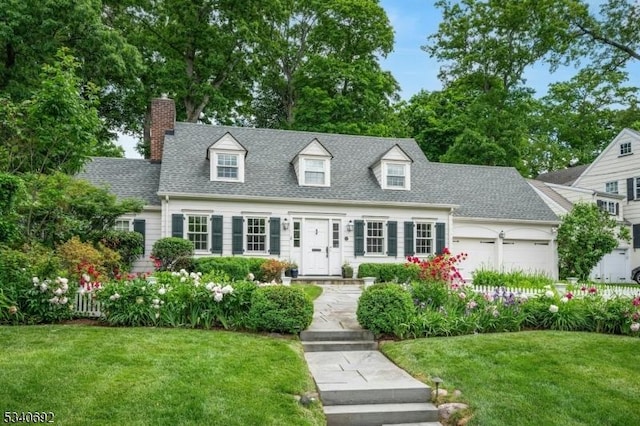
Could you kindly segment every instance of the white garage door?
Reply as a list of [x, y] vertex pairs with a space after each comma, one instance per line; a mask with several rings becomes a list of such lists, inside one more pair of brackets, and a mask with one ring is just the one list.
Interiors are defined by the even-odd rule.
[[548, 241], [520, 240], [505, 240], [503, 243], [503, 265], [504, 271], [523, 271], [529, 273], [542, 273], [552, 276], [553, 266], [553, 257], [550, 246]]
[[627, 249], [614, 249], [614, 251], [604, 256], [603, 258], [591, 273], [591, 277], [594, 281], [606, 283], [612, 283], [630, 281], [630, 269]]
[[485, 239], [459, 238], [454, 238], [451, 250], [454, 255], [462, 252], [467, 253], [467, 258], [459, 264], [459, 269], [464, 279], [468, 281], [473, 278], [472, 273], [477, 269], [485, 269], [496, 270], [495, 261], [497, 254], [495, 240]]

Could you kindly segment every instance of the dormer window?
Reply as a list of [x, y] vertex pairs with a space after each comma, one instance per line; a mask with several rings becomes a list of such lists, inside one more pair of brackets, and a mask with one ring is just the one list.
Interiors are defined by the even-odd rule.
[[298, 180], [299, 186], [312, 186], [329, 187], [331, 182], [331, 163], [332, 155], [317, 139], [313, 139], [310, 143], [305, 146], [296, 156], [292, 161]]
[[405, 189], [406, 183], [406, 174], [407, 164], [401, 164], [387, 163], [386, 166], [386, 175], [387, 187], [392, 188]]
[[304, 185], [317, 185], [324, 186], [326, 183], [326, 166], [327, 160], [323, 159], [303, 159], [304, 163]]
[[382, 189], [399, 190], [410, 190], [411, 182], [411, 167], [412, 159], [396, 144], [383, 154], [377, 162], [372, 165], [372, 169]]
[[211, 170], [210, 171], [210, 181], [239, 182], [244, 182], [244, 164], [247, 151], [230, 133], [226, 133], [209, 147], [207, 153], [207, 157], [210, 161]]

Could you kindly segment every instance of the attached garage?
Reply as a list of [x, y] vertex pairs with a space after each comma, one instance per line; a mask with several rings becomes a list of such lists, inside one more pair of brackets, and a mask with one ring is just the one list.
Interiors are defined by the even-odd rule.
[[630, 270], [628, 249], [614, 249], [614, 251], [606, 255], [602, 259], [591, 272], [590, 278], [597, 282], [609, 283], [626, 282], [630, 281]]
[[462, 238], [454, 238], [452, 242], [451, 250], [453, 254], [463, 253], [467, 253], [467, 258], [459, 264], [459, 269], [464, 279], [468, 281], [472, 279], [473, 271], [483, 269], [496, 270], [497, 251], [496, 240], [492, 239]]
[[503, 271], [522, 271], [528, 273], [543, 273], [549, 275], [551, 271], [549, 271], [549, 266], [553, 261], [549, 241], [523, 240], [505, 240], [503, 243]]

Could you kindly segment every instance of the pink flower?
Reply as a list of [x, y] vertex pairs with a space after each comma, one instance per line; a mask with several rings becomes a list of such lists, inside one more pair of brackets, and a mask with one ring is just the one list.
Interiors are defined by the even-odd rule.
[[590, 289], [589, 287], [589, 293], [592, 294], [593, 294], [597, 293], [597, 289], [595, 287], [591, 287]]
[[640, 323], [636, 322], [635, 322], [631, 324], [630, 328], [632, 332], [638, 332], [640, 329]]

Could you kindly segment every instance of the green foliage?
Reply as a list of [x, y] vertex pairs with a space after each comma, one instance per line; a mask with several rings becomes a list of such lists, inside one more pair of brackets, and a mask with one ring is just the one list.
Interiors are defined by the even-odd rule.
[[99, 242], [106, 247], [117, 252], [120, 256], [122, 268], [126, 271], [130, 270], [133, 264], [143, 253], [144, 238], [140, 233], [124, 231], [109, 230], [102, 233], [99, 237]]
[[232, 256], [234, 257], [209, 257], [197, 258], [195, 261], [195, 270], [204, 274], [208, 273], [214, 270], [225, 272], [233, 281], [247, 279], [249, 274], [253, 274], [254, 278], [259, 281], [264, 281], [262, 274], [262, 264], [266, 262], [267, 258], [253, 258]]
[[522, 271], [516, 271], [502, 272], [491, 270], [479, 269], [474, 271], [473, 276], [473, 281], [474, 285], [498, 287], [522, 288], [535, 289], [541, 289], [554, 284], [554, 280], [546, 275], [541, 273], [530, 273]]
[[411, 283], [410, 292], [413, 300], [418, 305], [436, 310], [445, 305], [449, 295], [449, 287], [447, 283], [443, 281], [433, 280], [435, 281], [416, 281]]
[[277, 259], [270, 258], [260, 265], [262, 275], [261, 273], [262, 279], [266, 282], [279, 282], [283, 273], [288, 266], [288, 263], [281, 261]]
[[267, 286], [261, 287], [254, 291], [251, 300], [251, 308], [249, 313], [251, 326], [258, 330], [265, 331], [289, 333], [299, 333], [308, 327], [311, 323], [313, 316], [313, 303], [303, 290], [293, 287], [275, 285], [277, 286]]
[[577, 277], [582, 281], [586, 281], [591, 271], [604, 256], [618, 246], [618, 238], [629, 241], [629, 231], [627, 227], [619, 225], [613, 217], [593, 203], [575, 203], [571, 212], [564, 216], [558, 231], [557, 239], [560, 274], [560, 278]]
[[[69, 277], [76, 283], [81, 283], [100, 282], [112, 278], [120, 272], [120, 255], [116, 252], [104, 246], [99, 245], [95, 248], [90, 242], [83, 242], [77, 237], [72, 237], [70, 240], [58, 246], [56, 252], [61, 261], [62, 265], [65, 269], [65, 276]], [[90, 278], [88, 281], [83, 278], [87, 273]]]
[[17, 219], [15, 212], [15, 208], [18, 192], [22, 186], [21, 180], [17, 177], [10, 174], [0, 173], [0, 244], [9, 243], [13, 241], [16, 237], [16, 233], [17, 229], [16, 225]]
[[156, 269], [161, 271], [170, 270], [175, 270], [173, 263], [179, 258], [187, 256], [188, 257], [192, 257], [194, 252], [193, 244], [189, 241], [181, 238], [171, 237], [161, 238], [154, 243], [151, 254], [151, 257], [155, 259], [158, 263]]
[[358, 278], [369, 277], [375, 277], [377, 282], [390, 282], [403, 283], [415, 280], [419, 278], [419, 267], [414, 264], [373, 263], [363, 263], [358, 266]]
[[25, 197], [19, 200], [16, 210], [22, 219], [18, 222], [21, 239], [27, 242], [39, 242], [52, 248], [76, 235], [82, 240], [95, 240], [95, 235], [112, 228], [117, 218], [126, 213], [142, 211], [142, 202], [133, 199], [119, 201], [105, 188], [98, 188], [86, 182], [61, 173], [55, 173], [51, 175], [26, 175], [22, 177], [25, 183]]
[[357, 317], [358, 321], [362, 326], [377, 335], [386, 334], [394, 335], [400, 337], [404, 337], [407, 333], [413, 318], [415, 309], [410, 295], [401, 286], [394, 284], [376, 284], [366, 289], [359, 298], [357, 310]]

